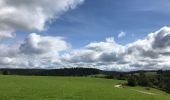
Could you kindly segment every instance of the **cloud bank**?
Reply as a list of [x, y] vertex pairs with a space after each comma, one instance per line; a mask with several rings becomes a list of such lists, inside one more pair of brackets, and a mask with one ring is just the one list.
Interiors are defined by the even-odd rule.
[[78, 50], [73, 50], [69, 53], [63, 56], [64, 61], [68, 62], [72, 64], [72, 66], [93, 67], [102, 69], [107, 70], [127, 71], [136, 70], [150, 70], [165, 69], [169, 69], [170, 63], [169, 64], [170, 54], [170, 27], [164, 27], [153, 33], [149, 33], [148, 36], [143, 39], [140, 39], [132, 43], [130, 43], [126, 45], [121, 45], [115, 42], [113, 38], [107, 38], [106, 41], [102, 42], [93, 42], [89, 44], [83, 48]]
[[71, 44], [66, 41], [63, 37], [46, 36], [42, 36], [35, 33], [31, 33], [22, 43], [10, 45], [1, 44], [0, 47], [1, 52], [0, 53], [0, 67], [17, 68], [52, 68], [75, 67], [88, 67], [97, 68], [105, 70], [127, 71], [138, 70], [150, 70], [165, 69], [169, 69], [170, 63], [169, 61], [170, 57], [170, 27], [164, 27], [153, 33], [149, 33], [148, 36], [143, 39], [140, 39], [134, 42], [124, 45], [116, 43], [113, 37], [108, 38], [104, 41], [98, 42], [92, 42], [79, 49], [72, 48]]

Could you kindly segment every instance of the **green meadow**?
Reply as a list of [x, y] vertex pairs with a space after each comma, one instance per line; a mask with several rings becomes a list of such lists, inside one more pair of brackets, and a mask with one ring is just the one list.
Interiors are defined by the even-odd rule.
[[152, 89], [148, 90], [144, 87], [115, 87], [115, 85], [120, 85], [118, 84], [126, 83], [126, 81], [114, 80], [101, 78], [81, 77], [60, 77], [40, 76], [15, 76], [1, 75], [0, 78], [0, 100], [170, 100], [170, 95], [166, 93], [156, 89]]

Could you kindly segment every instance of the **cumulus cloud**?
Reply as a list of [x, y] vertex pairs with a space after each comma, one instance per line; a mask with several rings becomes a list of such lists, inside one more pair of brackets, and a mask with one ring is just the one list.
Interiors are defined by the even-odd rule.
[[118, 61], [116, 60], [120, 59], [121, 53], [124, 52], [124, 47], [118, 44], [114, 41], [114, 38], [107, 38], [105, 42], [93, 42], [89, 44], [82, 49], [78, 50], [74, 50], [69, 54], [64, 55], [64, 58], [66, 61], [73, 62], [71, 61], [76, 62], [84, 62], [88, 63], [93, 62], [98, 62], [102, 61], [107, 62]]
[[162, 28], [158, 31], [152, 34], [152, 38], [154, 38], [152, 45], [153, 48], [155, 49], [159, 49], [163, 50], [167, 49], [168, 50], [170, 46], [170, 28], [168, 27], [164, 27]]
[[169, 51], [170, 53], [169, 47], [170, 49], [170, 27], [166, 27], [166, 26], [157, 31], [153, 33], [150, 33], [146, 38], [141, 40], [142, 39], [135, 41], [137, 42], [130, 43], [126, 46], [128, 46], [128, 50], [126, 50], [130, 53], [134, 53], [132, 54], [136, 53], [141, 55], [142, 56], [153, 58], [157, 58], [164, 54], [168, 54]]
[[118, 34], [118, 38], [122, 38], [122, 37], [126, 36], [126, 33], [122, 31]]
[[31, 54], [36, 55], [47, 54], [52, 53], [53, 55], [57, 53], [56, 52], [62, 51], [68, 49], [69, 47], [69, 46], [62, 37], [58, 37], [46, 36], [41, 36], [35, 33], [33, 33], [29, 35], [24, 41], [25, 42], [21, 44], [20, 48], [19, 48], [22, 53], [30, 55]]
[[118, 68], [117, 63], [119, 63], [121, 65], [120, 63], [125, 64], [126, 64], [126, 60], [125, 62], [123, 53], [125, 52], [125, 47], [115, 42], [113, 37], [109, 38], [105, 38], [107, 39], [103, 42], [94, 42], [90, 43], [83, 48], [82, 49], [74, 50], [74, 48], [71, 52], [64, 54], [66, 55], [62, 55], [62, 60], [65, 62], [69, 63], [69, 66], [76, 67], [89, 67], [102, 69], [107, 70], [112, 70], [115, 66], [115, 69]]
[[[40, 67], [44, 66], [49, 67], [51, 63], [52, 66], [54, 64], [52, 63], [57, 63], [61, 62], [59, 57], [61, 52], [67, 51], [70, 47], [70, 44], [65, 41], [63, 37], [59, 37], [45, 36], [41, 36], [35, 33], [33, 33], [29, 35], [20, 46], [19, 48], [21, 56], [22, 57], [26, 58], [27, 61], [28, 67], [29, 65], [34, 66]], [[29, 59], [30, 58], [32, 59]]]
[[170, 68], [166, 66], [169, 66], [169, 64], [167, 60], [168, 58], [169, 60], [170, 56], [166, 54], [169, 54], [169, 50], [170, 46], [168, 42], [169, 42], [170, 36], [169, 38], [170, 32], [170, 27], [165, 26], [157, 31], [152, 33], [149, 33], [147, 37], [143, 39], [137, 40], [136, 42], [130, 43], [126, 45], [127, 47], [126, 54], [131, 55], [129, 56], [134, 56], [136, 59], [135, 63], [131, 64], [131, 66], [136, 66], [138, 70], [139, 69], [161, 69], [166, 67], [167, 68]]
[[0, 3], [0, 26], [0, 39], [5, 38], [10, 38], [15, 36], [15, 31], [19, 30], [30, 31], [36, 31], [34, 30], [40, 31], [44, 30], [46, 23], [50, 22], [52, 20], [57, 18], [63, 13], [70, 9], [74, 9], [77, 5], [81, 4], [85, 0], [50, 0], [50, 3], [49, 0], [1, 0]]
[[31, 33], [27, 38], [25, 38], [23, 42], [17, 44], [11, 45], [1, 44], [0, 47], [1, 52], [0, 53], [0, 67], [4, 67], [17, 68], [45, 68], [55, 65], [61, 62], [60, 58], [60, 54], [61, 52], [65, 52], [70, 49], [70, 44], [65, 41], [63, 37], [46, 36], [42, 36], [35, 33]]

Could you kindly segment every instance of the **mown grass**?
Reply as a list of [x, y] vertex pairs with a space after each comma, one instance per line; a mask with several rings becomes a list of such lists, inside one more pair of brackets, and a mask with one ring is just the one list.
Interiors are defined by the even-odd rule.
[[123, 83], [126, 81], [112, 80], [99, 78], [81, 77], [53, 77], [33, 76], [5, 76], [1, 75], [0, 78], [0, 100], [170, 100], [170, 95], [158, 90], [154, 89], [149, 90], [149, 92], [151, 92], [156, 94], [158, 95], [150, 95], [134, 91], [134, 89], [136, 90], [147, 91], [142, 87], [137, 87], [133, 88], [131, 87], [119, 88], [115, 88], [114, 85], [117, 84]]

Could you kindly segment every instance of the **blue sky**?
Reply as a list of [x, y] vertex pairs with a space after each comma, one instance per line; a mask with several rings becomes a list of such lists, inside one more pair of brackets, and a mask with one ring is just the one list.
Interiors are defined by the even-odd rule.
[[[170, 1], [166, 0], [114, 0], [86, 0], [82, 5], [73, 10], [68, 11], [68, 12], [63, 14], [60, 18], [54, 21], [53, 23], [49, 25], [47, 30], [41, 33], [43, 34], [47, 34], [61, 36], [65, 37], [68, 41], [75, 45], [73, 46], [76, 47], [80, 47], [92, 41], [99, 41], [103, 40], [107, 37], [111, 37], [113, 36], [117, 42], [122, 44], [126, 44], [140, 38], [144, 38], [148, 33], [155, 31], [160, 28], [160, 27], [165, 26], [170, 24], [170, 10], [169, 12], [170, 5], [169, 7], [167, 3]], [[126, 32], [126, 36], [120, 39], [117, 38], [117, 35], [122, 31]]]

